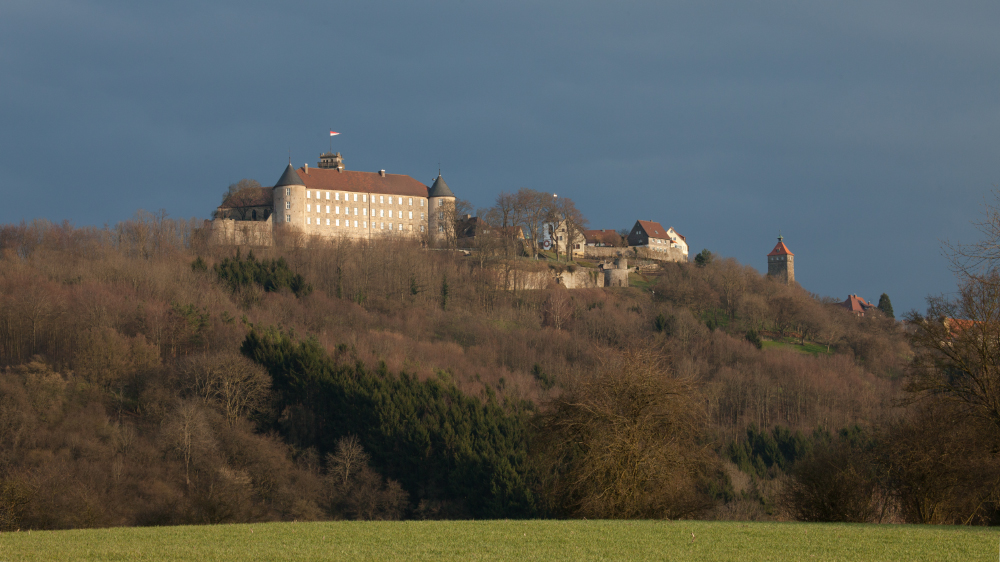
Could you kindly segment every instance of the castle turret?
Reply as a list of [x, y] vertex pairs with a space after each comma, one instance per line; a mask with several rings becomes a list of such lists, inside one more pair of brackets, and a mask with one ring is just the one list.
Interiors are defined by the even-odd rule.
[[794, 282], [794, 255], [783, 242], [783, 236], [779, 235], [778, 239], [778, 243], [768, 255], [768, 276], [772, 277], [784, 283], [789, 284]]
[[443, 179], [440, 173], [435, 180], [428, 193], [430, 238], [438, 242], [445, 242], [454, 238], [455, 200], [456, 198]]
[[320, 159], [317, 166], [322, 169], [337, 169], [343, 172], [344, 168], [343, 158], [340, 152], [336, 153], [329, 152], [321, 154]]
[[273, 224], [283, 226], [294, 225], [301, 228], [305, 221], [305, 210], [302, 205], [294, 202], [304, 200], [305, 187], [302, 179], [290, 163], [273, 187], [273, 203], [274, 207], [273, 218]]

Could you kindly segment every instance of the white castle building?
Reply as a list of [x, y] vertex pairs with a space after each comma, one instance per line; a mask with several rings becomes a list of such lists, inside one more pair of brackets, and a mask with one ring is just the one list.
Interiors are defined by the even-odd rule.
[[304, 166], [296, 169], [289, 164], [273, 187], [251, 188], [230, 195], [216, 211], [211, 227], [213, 237], [217, 242], [257, 245], [271, 245], [275, 233], [299, 233], [309, 236], [316, 235], [327, 238], [342, 237], [360, 239], [391, 235], [411, 237], [436, 244], [453, 236], [455, 197], [439, 173], [430, 188], [408, 175], [345, 170], [341, 153], [326, 153], [321, 155], [317, 169]]

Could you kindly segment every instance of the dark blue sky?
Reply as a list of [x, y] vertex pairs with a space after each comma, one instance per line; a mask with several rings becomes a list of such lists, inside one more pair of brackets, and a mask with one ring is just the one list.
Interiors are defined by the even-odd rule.
[[295, 165], [315, 164], [332, 128], [343, 133], [333, 141], [350, 169], [405, 173], [429, 184], [440, 163], [453, 192], [484, 207], [501, 191], [527, 187], [573, 197], [595, 228], [629, 228], [637, 218], [657, 220], [685, 234], [695, 252], [704, 247], [762, 269], [780, 228], [796, 257], [797, 279], [810, 291], [843, 299], [851, 292], [873, 300], [887, 291], [898, 311], [922, 306], [925, 295], [954, 289], [939, 240], [975, 238], [969, 223], [1000, 180], [1000, 41], [1000, 3], [990, 2], [685, 2], [439, 2], [420, 5], [409, 2], [166, 2], [10, 1], [0, 2], [0, 165], [7, 204], [0, 209], [0, 223], [41, 218], [89, 226], [118, 222], [139, 209], [165, 209], [172, 217], [208, 217], [228, 184], [247, 176], [268, 185], [278, 179], [290, 149]]

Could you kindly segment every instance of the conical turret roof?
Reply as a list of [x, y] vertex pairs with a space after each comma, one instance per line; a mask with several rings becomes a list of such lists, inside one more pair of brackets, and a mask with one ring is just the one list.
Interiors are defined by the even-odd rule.
[[304, 185], [302, 180], [290, 163], [289, 163], [278, 181], [274, 186], [275, 188], [287, 186], [300, 186]]
[[428, 197], [432, 198], [437, 197], [455, 197], [453, 193], [446, 184], [439, 171], [439, 173], [428, 193]]

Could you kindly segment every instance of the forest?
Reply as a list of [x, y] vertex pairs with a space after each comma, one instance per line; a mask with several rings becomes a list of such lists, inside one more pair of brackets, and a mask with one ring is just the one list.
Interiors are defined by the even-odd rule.
[[505, 290], [498, 275], [532, 258], [500, 253], [492, 262], [392, 238], [364, 241], [306, 239], [263, 249], [210, 245], [200, 223], [141, 212], [113, 227], [95, 228], [35, 221], [0, 228], [0, 530], [346, 519], [639, 518], [994, 524], [1000, 520], [1000, 363], [1000, 278], [990, 269], [989, 245], [956, 249], [956, 261], [965, 258], [956, 299], [931, 298], [926, 313], [909, 313], [904, 322], [876, 311], [857, 318], [827, 298], [776, 282], [729, 258], [666, 264], [628, 288]]

